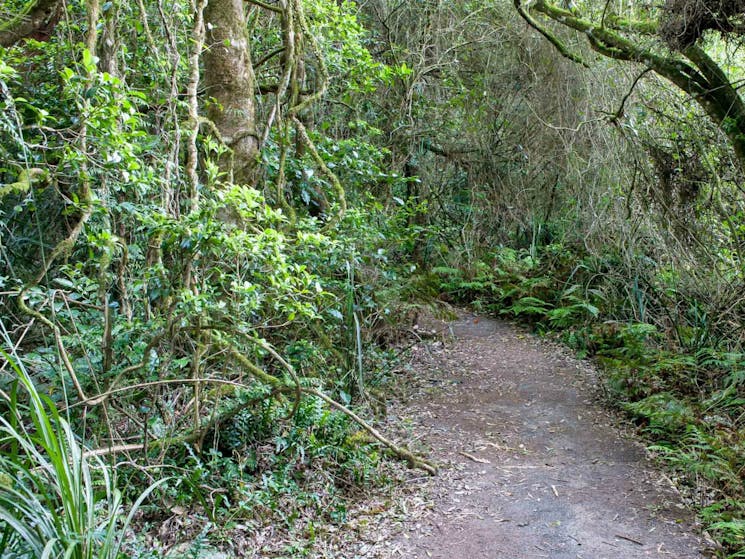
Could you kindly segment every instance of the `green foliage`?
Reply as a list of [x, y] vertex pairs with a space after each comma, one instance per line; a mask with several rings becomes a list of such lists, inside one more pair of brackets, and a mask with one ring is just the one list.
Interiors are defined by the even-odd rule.
[[436, 267], [431, 271], [442, 277], [441, 286], [444, 291], [458, 300], [471, 302], [480, 307], [490, 308], [502, 314], [527, 319], [535, 324], [548, 325], [557, 329], [569, 328], [598, 317], [600, 311], [597, 305], [601, 300], [593, 293], [587, 292], [590, 297], [582, 297], [582, 286], [574, 283], [559, 293], [552, 291], [557, 279], [550, 277], [555, 265], [563, 266], [568, 254], [562, 254], [562, 248], [553, 245], [541, 249], [540, 253], [528, 250], [518, 251], [503, 246], [488, 257], [493, 263], [482, 262], [475, 265], [475, 269], [466, 276], [458, 268]]
[[[446, 265], [431, 269], [448, 296], [527, 322], [540, 332], [556, 331], [583, 356], [592, 355], [603, 368], [606, 389], [612, 403], [624, 410], [650, 441], [650, 448], [671, 467], [700, 492], [719, 491], [723, 498], [705, 502], [701, 514], [708, 527], [731, 550], [742, 548], [742, 520], [745, 516], [745, 490], [741, 474], [745, 465], [745, 446], [742, 428], [743, 384], [743, 352], [716, 348], [715, 325], [707, 318], [710, 314], [702, 300], [689, 296], [684, 300], [679, 292], [680, 275], [652, 268], [644, 272], [654, 276], [655, 287], [640, 277], [630, 282], [614, 272], [617, 259], [607, 254], [602, 259], [580, 254], [571, 256], [571, 249], [554, 245], [521, 250], [499, 249], [469, 271]], [[668, 297], [676, 303], [674, 328], [667, 327], [665, 321], [639, 322], [637, 317], [655, 318]]]
[[[384, 134], [359, 114], [350, 115], [319, 104], [305, 108], [309, 135], [321, 160], [339, 179], [348, 193], [350, 209], [336, 227], [323, 227], [338, 207], [336, 187], [306, 145], [288, 149], [284, 163], [288, 205], [275, 198], [280, 162], [279, 142], [299, 140], [271, 126], [254, 185], [232, 185], [220, 162], [232, 154], [208, 121], [192, 121], [184, 95], [190, 78], [192, 5], [178, 1], [165, 12], [153, 5], [102, 5], [96, 56], [83, 48], [88, 30], [84, 3], [70, 3], [49, 42], [28, 41], [2, 51], [0, 70], [0, 231], [0, 313], [16, 333], [30, 373], [48, 395], [50, 406], [67, 406], [80, 397], [68, 371], [71, 366], [85, 395], [112, 394], [99, 405], [69, 408], [69, 424], [83, 426], [92, 446], [111, 445], [111, 433], [128, 441], [144, 441], [175, 474], [161, 489], [163, 499], [192, 509], [209, 526], [203, 548], [215, 543], [218, 523], [231, 523], [271, 521], [289, 526], [315, 516], [330, 522], [343, 521], [348, 489], [380, 482], [381, 453], [340, 415], [313, 399], [302, 398], [296, 410], [294, 397], [268, 392], [265, 382], [276, 388], [299, 382], [325, 391], [352, 407], [364, 401], [368, 387], [382, 383], [381, 367], [409, 302], [418, 292], [409, 258], [414, 244], [429, 233], [415, 222], [427, 206], [405, 196], [410, 181], [390, 166], [391, 152], [378, 139]], [[329, 94], [343, 106], [371, 95], [375, 87], [409, 75], [409, 67], [378, 62], [367, 49], [370, 34], [359, 24], [354, 3], [303, 2], [309, 26], [303, 32], [304, 96], [321, 82], [321, 59], [333, 77]], [[249, 35], [256, 60], [277, 50], [284, 38], [277, 18], [254, 6]], [[277, 53], [256, 69], [262, 83], [275, 84], [283, 68]], [[200, 126], [196, 140], [196, 186], [186, 172], [187, 144], [195, 126]], [[125, 470], [134, 499], [148, 478], [136, 468]], [[257, 132], [270, 120], [261, 105]], [[41, 323], [24, 310], [26, 306], [50, 321]], [[199, 114], [210, 101], [200, 89]], [[220, 433], [208, 428], [219, 419]]]
[[[313, 0], [301, 2], [292, 43], [276, 11], [251, 3], [247, 36], [256, 73], [256, 120], [245, 133], [262, 144], [250, 185], [230, 185], [226, 162], [235, 154], [203, 114], [213, 101], [209, 91], [189, 80], [206, 69], [190, 56], [196, 42], [192, 3], [102, 3], [95, 56], [83, 47], [91, 37], [86, 2], [68, 2], [48, 41], [24, 40], [0, 53], [0, 312], [38, 388], [59, 408], [76, 402], [71, 369], [88, 397], [113, 390], [104, 407], [70, 408], [65, 421], [95, 446], [110, 444], [111, 434], [147, 444], [176, 473], [164, 488], [162, 505], [178, 504], [198, 520], [189, 557], [205, 553], [244, 525], [259, 534], [261, 519], [296, 530], [297, 539], [275, 552], [289, 556], [308, 555], [319, 531], [311, 519], [342, 523], [351, 487], [378, 482], [381, 451], [318, 400], [270, 393], [271, 387], [313, 386], [354, 407], [385, 385], [392, 347], [417, 308], [438, 296], [527, 323], [543, 334], [555, 334], [605, 367], [607, 393], [633, 418], [667, 460], [693, 481], [706, 480], [713, 495], [729, 495], [703, 509], [707, 523], [730, 548], [742, 547], [742, 430], [745, 376], [741, 328], [745, 209], [739, 188], [743, 182], [721, 133], [734, 130], [727, 118], [718, 129], [676, 92], [611, 66], [596, 67], [591, 80], [517, 26], [505, 7], [474, 2], [357, 3]], [[736, 46], [706, 42], [721, 68], [738, 73]], [[126, 472], [134, 499], [148, 476], [134, 467]], [[298, 135], [293, 115], [303, 122], [314, 149]], [[24, 415], [8, 414], [15, 428], [32, 425]], [[342, 187], [349, 210], [335, 222]], [[98, 484], [104, 476], [95, 460], [89, 467]], [[162, 518], [154, 507], [142, 523]], [[297, 115], [291, 108], [312, 99]], [[16, 10], [32, 4], [14, 0]]]
[[390, 79], [391, 73], [399, 73], [374, 60], [366, 45], [368, 38], [368, 33], [358, 21], [356, 4], [347, 0], [340, 2], [330, 2], [323, 0], [313, 0], [305, 3], [311, 23], [311, 31], [318, 41], [330, 72], [344, 84], [343, 99], [349, 102], [353, 93], [373, 93], [381, 80]]
[[600, 310], [596, 306], [576, 296], [566, 296], [562, 298], [569, 304], [553, 310], [549, 311], [546, 315], [549, 321], [557, 328], [567, 328], [581, 322], [585, 318], [593, 318], [598, 316]]
[[[230, 419], [208, 434], [203, 451], [198, 453], [186, 448], [182, 458], [173, 463], [176, 468], [185, 467], [184, 474], [172, 478], [163, 488], [165, 499], [188, 512], [190, 517], [206, 516], [203, 546], [229, 536], [232, 529], [257, 533], [270, 524], [285, 533], [285, 541], [293, 541], [299, 553], [310, 553], [314, 546], [313, 526], [340, 525], [346, 521], [345, 513], [358, 489], [380, 483], [384, 480], [381, 470], [382, 453], [354, 428], [346, 416], [328, 409], [327, 405], [316, 399], [304, 399], [292, 421], [285, 419], [292, 405], [273, 402], [258, 392], [243, 394], [244, 405]], [[156, 519], [164, 513], [151, 511]], [[279, 539], [275, 544], [278, 548], [283, 544]]]
[[53, 403], [39, 392], [22, 363], [4, 352], [0, 353], [9, 363], [17, 376], [8, 403], [8, 414], [0, 420], [0, 504], [0, 525], [3, 533], [0, 550], [3, 557], [68, 557], [72, 559], [119, 559], [128, 529], [134, 514], [145, 499], [160, 483], [151, 486], [139, 495], [127, 511], [120, 492], [107, 467], [100, 458], [90, 455], [73, 431], [68, 421], [61, 416]]
[[538, 317], [542, 317], [549, 316], [550, 312], [550, 304], [536, 297], [528, 296], [521, 297], [512, 303], [508, 308], [501, 311], [506, 314], [508, 313], [515, 316], [524, 315], [530, 315]]
[[663, 437], [678, 434], [683, 431], [695, 418], [693, 411], [690, 407], [669, 393], [659, 392], [638, 401], [627, 403], [624, 407], [637, 421], [641, 421], [652, 436]]
[[[714, 534], [726, 544], [735, 547], [741, 547], [745, 542], [745, 509], [742, 502], [727, 500], [712, 504], [702, 509], [702, 517]], [[744, 551], [727, 556], [732, 558], [743, 557]]]

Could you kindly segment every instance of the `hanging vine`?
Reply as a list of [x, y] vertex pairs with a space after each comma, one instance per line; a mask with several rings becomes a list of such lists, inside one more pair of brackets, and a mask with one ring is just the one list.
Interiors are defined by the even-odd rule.
[[[273, 126], [277, 130], [279, 149], [279, 162], [275, 187], [276, 200], [288, 214], [292, 223], [296, 220], [296, 212], [287, 199], [286, 169], [290, 138], [290, 130], [294, 131], [297, 143], [307, 150], [316, 166], [332, 186], [338, 207], [334, 215], [327, 217], [324, 231], [333, 228], [343, 217], [347, 208], [345, 190], [338, 177], [324, 162], [301, 117], [302, 113], [321, 100], [328, 90], [329, 74], [321, 49], [314, 35], [310, 30], [301, 0], [279, 0], [277, 7], [260, 1], [249, 0], [256, 6], [280, 14], [282, 31], [282, 48], [272, 52], [272, 56], [281, 53], [283, 66], [281, 76], [274, 92], [274, 102], [260, 143], [264, 145]], [[308, 55], [312, 57], [319, 80], [313, 91], [304, 91], [305, 66]]]

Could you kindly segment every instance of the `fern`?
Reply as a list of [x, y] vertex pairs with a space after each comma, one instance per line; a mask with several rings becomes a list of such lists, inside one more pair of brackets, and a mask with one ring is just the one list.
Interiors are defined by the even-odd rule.
[[665, 436], [677, 432], [682, 432], [695, 418], [694, 413], [687, 404], [668, 393], [663, 392], [649, 396], [637, 402], [625, 404], [624, 408], [634, 416], [648, 421], [647, 429], [650, 433], [660, 436]]
[[[722, 521], [709, 525], [709, 529], [718, 533], [719, 538], [726, 543], [734, 545], [740, 545], [745, 544], [745, 520], [737, 519], [738, 520]], [[745, 549], [733, 555], [729, 555], [730, 558], [745, 557]]]
[[547, 313], [547, 318], [555, 327], [566, 328], [578, 323], [580, 323], [589, 318], [596, 318], [599, 314], [599, 309], [590, 303], [572, 295], [562, 299], [572, 304], [556, 308]]
[[513, 314], [514, 316], [525, 315], [531, 315], [544, 316], [549, 312], [551, 305], [539, 298], [528, 296], [519, 299], [509, 307], [501, 311], [502, 314]]

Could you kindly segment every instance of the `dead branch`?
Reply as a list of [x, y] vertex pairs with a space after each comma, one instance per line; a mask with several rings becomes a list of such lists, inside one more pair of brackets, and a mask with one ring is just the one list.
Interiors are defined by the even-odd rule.
[[[348, 417], [390, 450], [394, 455], [408, 463], [411, 467], [421, 469], [432, 475], [436, 475], [438, 469], [431, 462], [415, 454], [405, 447], [397, 445], [347, 407], [331, 398], [316, 388], [302, 386], [302, 393], [320, 398], [330, 406]], [[100, 456], [128, 451], [136, 451], [173, 444], [195, 441], [202, 437], [204, 430], [228, 420], [223, 415], [212, 419], [204, 426], [180, 437], [165, 438], [134, 444], [112, 446], [108, 448], [89, 451], [88, 455]], [[206, 378], [189, 378], [185, 379], [175, 379], [147, 382], [111, 390], [83, 403], [87, 405], [99, 404], [111, 396], [122, 392], [162, 385], [189, 384], [216, 384], [230, 386], [235, 388], [250, 389], [250, 385], [224, 379]], [[253, 376], [270, 379], [276, 384], [274, 390], [264, 397], [268, 398], [281, 394], [294, 392], [296, 387], [282, 384], [280, 380], [258, 368], [244, 357], [251, 366], [247, 367]], [[253, 402], [248, 402], [237, 408], [232, 408], [225, 413], [232, 417], [242, 409]], [[257, 376], [257, 369], [261, 374]], [[244, 365], [244, 360], [239, 360]]]

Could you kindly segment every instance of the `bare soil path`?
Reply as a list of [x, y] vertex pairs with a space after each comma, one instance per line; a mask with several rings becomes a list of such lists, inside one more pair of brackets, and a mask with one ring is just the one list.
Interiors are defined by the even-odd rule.
[[419, 367], [424, 367], [425, 384], [405, 407], [414, 418], [413, 433], [421, 433], [434, 459], [445, 465], [443, 473], [430, 484], [430, 499], [414, 526], [407, 526], [380, 556], [416, 559], [563, 559], [706, 558], [692, 518], [667, 478], [650, 464], [643, 447], [619, 428], [617, 419], [599, 403], [597, 382], [591, 368], [506, 323], [465, 314], [449, 325], [431, 321], [420, 326], [421, 330], [446, 328], [452, 334], [430, 348], [419, 347]]

